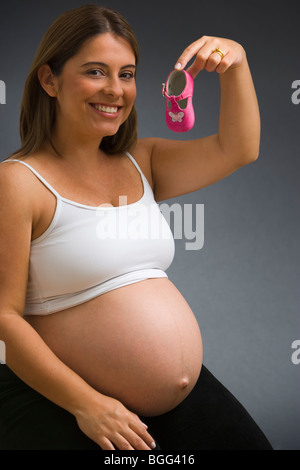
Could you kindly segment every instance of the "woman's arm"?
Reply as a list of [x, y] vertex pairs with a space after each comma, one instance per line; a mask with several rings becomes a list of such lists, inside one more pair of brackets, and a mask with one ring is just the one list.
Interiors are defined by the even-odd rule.
[[6, 363], [25, 383], [53, 402], [74, 415], [81, 430], [104, 450], [112, 450], [116, 448], [123, 450], [131, 449], [150, 450], [153, 439], [148, 433], [146, 427], [135, 414], [126, 409], [119, 401], [101, 394], [91, 387], [78, 375], [63, 363], [50, 349], [22, 315], [25, 303], [30, 246], [32, 228], [38, 217], [37, 207], [39, 198], [20, 165], [11, 163], [0, 166], [0, 327], [0, 338], [6, 344]]
[[[190, 45], [178, 59], [178, 69], [183, 69], [190, 60], [195, 57], [194, 63], [186, 70], [195, 78], [201, 70], [216, 71], [220, 78], [221, 97], [218, 134], [190, 141], [183, 141], [160, 139], [148, 139], [148, 143], [151, 147], [151, 164], [155, 198], [158, 201], [195, 191], [211, 184], [227, 176], [240, 167], [257, 159], [259, 153], [260, 135], [260, 115], [254, 87], [245, 52], [241, 45], [231, 40], [204, 36]], [[217, 47], [225, 54], [223, 58], [215, 52]]]
[[6, 344], [6, 363], [25, 383], [56, 404], [65, 409], [74, 415], [81, 430], [104, 450], [113, 450], [117, 448], [121, 450], [150, 450], [153, 439], [148, 433], [144, 424], [140, 421], [139, 417], [124, 407], [119, 401], [101, 394], [91, 387], [78, 375], [57, 358], [37, 333], [19, 314], [2, 306], [0, 316], [0, 337]]

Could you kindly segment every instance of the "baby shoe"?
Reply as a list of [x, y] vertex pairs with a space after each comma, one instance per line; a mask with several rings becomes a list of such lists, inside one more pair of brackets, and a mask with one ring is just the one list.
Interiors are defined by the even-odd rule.
[[194, 82], [193, 78], [189, 73], [184, 70], [173, 70], [169, 75], [165, 83], [162, 84], [162, 93], [166, 100], [165, 116], [167, 125], [169, 129], [175, 132], [186, 132], [193, 128], [195, 120], [195, 116], [192, 101]]

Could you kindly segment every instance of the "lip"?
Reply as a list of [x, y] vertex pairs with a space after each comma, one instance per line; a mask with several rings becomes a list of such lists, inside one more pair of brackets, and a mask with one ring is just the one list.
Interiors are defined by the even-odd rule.
[[[99, 103], [90, 102], [89, 104], [94, 111], [99, 115], [106, 116], [104, 117], [114, 118], [118, 117], [122, 108], [121, 106], [115, 104]], [[95, 105], [100, 106], [108, 107], [113, 108], [118, 108], [117, 112], [111, 113], [103, 111], [101, 111], [95, 108]]]

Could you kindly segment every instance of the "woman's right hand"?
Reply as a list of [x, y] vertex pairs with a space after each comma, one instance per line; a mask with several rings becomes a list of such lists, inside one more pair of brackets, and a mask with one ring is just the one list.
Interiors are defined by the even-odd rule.
[[128, 410], [122, 403], [115, 399], [103, 395], [99, 395], [100, 400], [91, 406], [85, 408], [84, 411], [80, 410], [75, 416], [79, 427], [86, 435], [100, 446], [102, 450], [151, 450], [155, 448], [155, 444], [154, 440], [148, 432], [147, 427], [136, 414]]

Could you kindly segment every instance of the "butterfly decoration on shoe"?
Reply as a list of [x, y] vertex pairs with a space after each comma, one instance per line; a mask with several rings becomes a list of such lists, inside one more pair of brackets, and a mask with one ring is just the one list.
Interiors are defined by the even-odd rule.
[[172, 118], [172, 122], [182, 122], [182, 118], [184, 117], [184, 112], [180, 112], [176, 114], [175, 114], [171, 112], [168, 113], [171, 118]]

